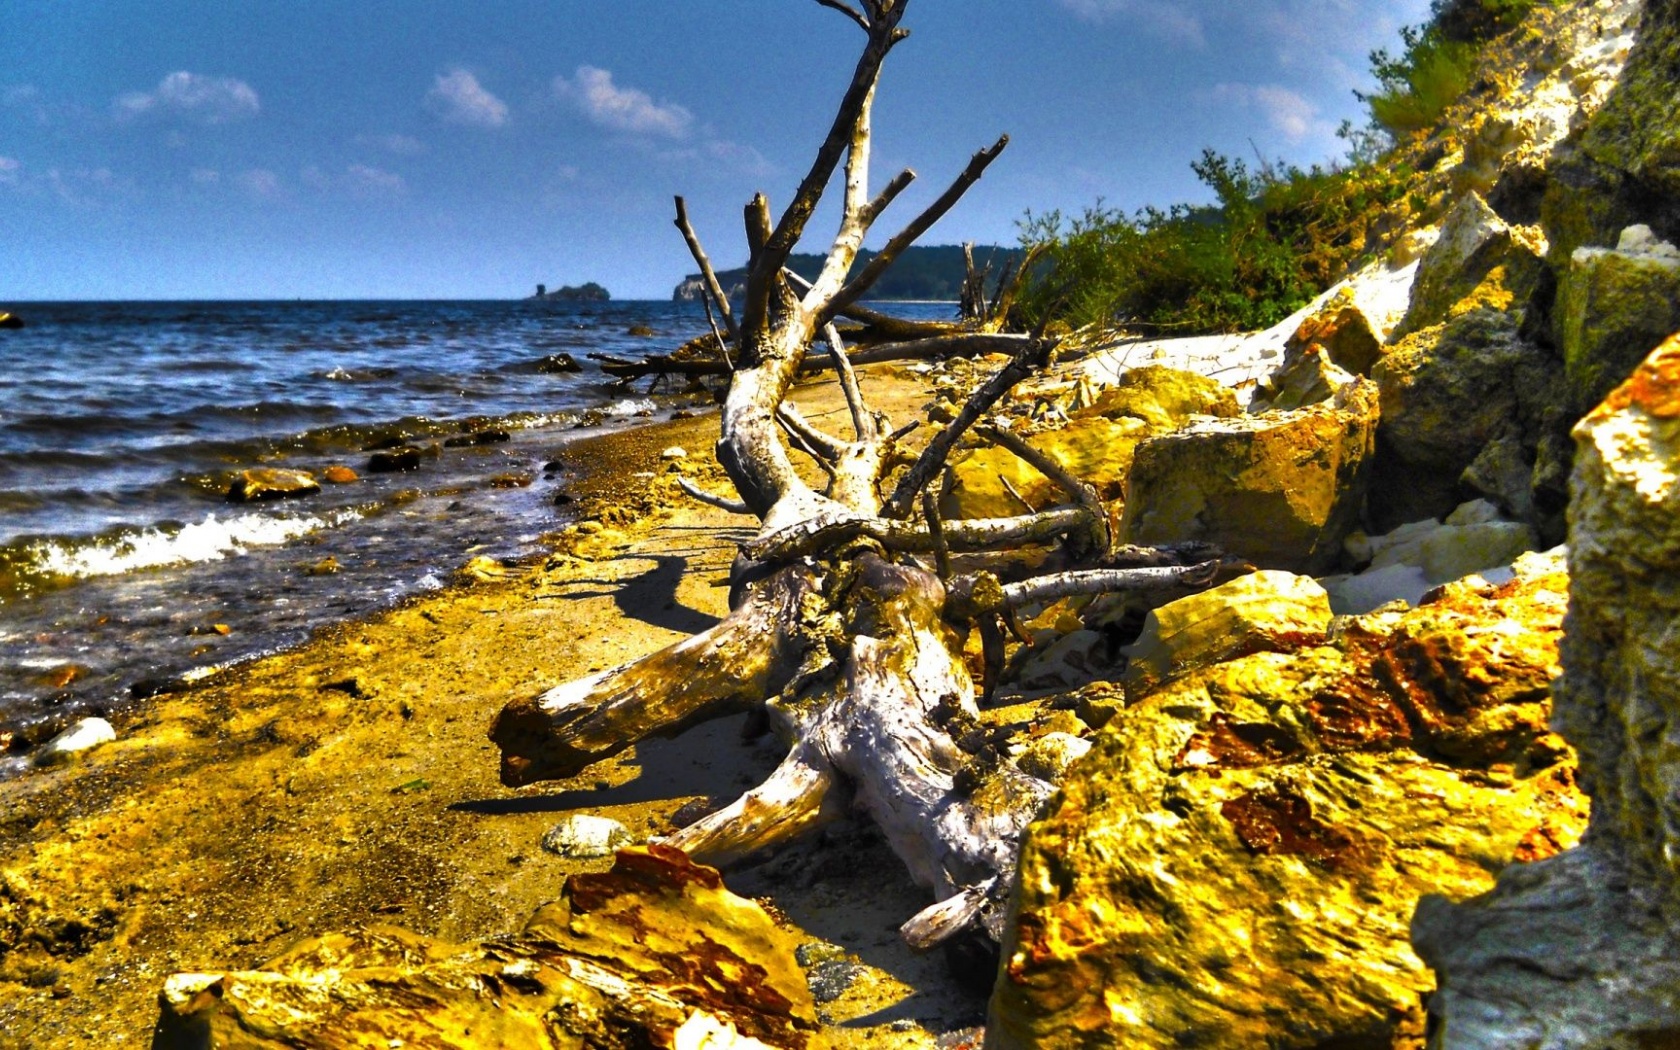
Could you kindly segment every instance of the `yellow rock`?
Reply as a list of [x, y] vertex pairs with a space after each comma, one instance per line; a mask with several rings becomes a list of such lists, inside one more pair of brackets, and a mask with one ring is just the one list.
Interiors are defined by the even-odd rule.
[[1312, 578], [1275, 571], [1263, 571], [1240, 577], [1216, 588], [1175, 601], [1149, 612], [1141, 636], [1127, 651], [1129, 662], [1125, 678], [1128, 690], [1138, 691], [1186, 672], [1259, 651], [1299, 649], [1303, 644], [1321, 642], [1333, 616], [1326, 591]]
[[1344, 538], [1354, 529], [1366, 491], [1377, 422], [1377, 390], [1371, 381], [1360, 379], [1325, 402], [1297, 411], [1204, 422], [1142, 443], [1136, 451], [1127, 486], [1121, 532], [1125, 543], [1152, 544], [1193, 540], [1210, 542], [1261, 567], [1318, 573], [1336, 561]]
[[154, 1050], [216, 1047], [275, 1048], [306, 1046], [320, 1050], [399, 1046], [446, 1048], [640, 1046], [662, 1048], [815, 1048], [823, 1045], [811, 996], [794, 956], [795, 940], [755, 903], [729, 894], [715, 870], [695, 864], [678, 851], [654, 847], [622, 851], [612, 871], [569, 878], [562, 901], [540, 908], [523, 932], [474, 945], [456, 945], [385, 926], [308, 940], [256, 971], [176, 974], [165, 983]]
[[1088, 1048], [1422, 1046], [1423, 998], [1434, 984], [1407, 939], [1412, 911], [1425, 892], [1468, 896], [1485, 891], [1506, 863], [1545, 858], [1574, 843], [1586, 819], [1586, 801], [1573, 784], [1573, 757], [1546, 724], [1568, 581], [1553, 571], [1496, 588], [1450, 585], [1439, 602], [1403, 616], [1361, 617], [1329, 643], [1289, 653], [1264, 652], [1189, 673], [1114, 714], [1089, 755], [1073, 766], [1049, 815], [1029, 830], [1020, 866], [1019, 896], [986, 1036], [990, 1050]]

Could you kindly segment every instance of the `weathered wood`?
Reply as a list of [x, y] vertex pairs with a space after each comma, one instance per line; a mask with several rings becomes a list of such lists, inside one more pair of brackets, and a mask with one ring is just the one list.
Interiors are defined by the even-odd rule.
[[[957, 331], [896, 342], [876, 343], [857, 347], [847, 352], [847, 359], [855, 366], [910, 360], [937, 360], [1017, 353], [1033, 339], [1029, 336], [1018, 334]], [[670, 375], [690, 377], [725, 377], [733, 374], [733, 369], [727, 361], [682, 359], [666, 355], [652, 355], [639, 361], [593, 352], [586, 357], [599, 363], [604, 374], [626, 381], [653, 376]], [[799, 374], [813, 374], [834, 369], [833, 359], [825, 356], [805, 359], [800, 363]]]
[[[732, 339], [738, 338], [739, 332], [726, 291], [722, 287], [711, 262], [689, 220], [685, 199], [680, 195], [675, 197], [676, 225], [684, 238], [696, 263], [700, 269], [706, 295], [722, 317], [728, 337]], [[711, 306], [707, 306], [709, 318]]]

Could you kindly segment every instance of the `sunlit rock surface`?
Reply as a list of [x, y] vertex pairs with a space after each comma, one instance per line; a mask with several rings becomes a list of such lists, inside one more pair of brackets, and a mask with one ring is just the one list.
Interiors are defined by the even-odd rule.
[[758, 904], [729, 894], [716, 871], [693, 863], [678, 851], [652, 847], [621, 852], [612, 872], [570, 877], [561, 901], [541, 908], [520, 933], [472, 945], [453, 945], [393, 928], [374, 928], [309, 940], [254, 972], [176, 974], [165, 985], [155, 1050], [210, 1048], [516, 1047], [527, 1048], [625, 1047], [698, 1048], [818, 1047], [815, 1007], [795, 957], [796, 937], [777, 926]]
[[1128, 483], [1121, 530], [1126, 542], [1141, 544], [1206, 541], [1262, 567], [1304, 572], [1324, 571], [1339, 558], [1342, 541], [1353, 530], [1365, 497], [1377, 423], [1377, 390], [1363, 379], [1324, 402], [1300, 410], [1202, 422], [1141, 444], [1136, 451]]
[[1522, 576], [1499, 588], [1477, 582], [1449, 585], [1435, 603], [1407, 614], [1381, 614], [1346, 622], [1328, 644], [1257, 654], [1182, 675], [1112, 716], [1091, 754], [1074, 766], [1052, 811], [1031, 830], [1022, 856], [1019, 906], [1008, 933], [986, 1044], [993, 1048], [1418, 1046], [1423, 1037], [1423, 998], [1434, 983], [1408, 942], [1409, 917], [1423, 893], [1482, 893], [1505, 864], [1547, 857], [1573, 843], [1586, 818], [1568, 749], [1546, 726], [1567, 582], [1556, 559], [1533, 559]]
[[1544, 864], [1508, 872], [1486, 897], [1455, 905], [1449, 890], [1420, 904], [1413, 929], [1419, 952], [1439, 971], [1440, 990], [1432, 1002], [1437, 1046], [1445, 1048], [1607, 1048], [1680, 1046], [1680, 781], [1680, 756], [1674, 745], [1680, 719], [1680, 488], [1680, 343], [1671, 338], [1575, 430], [1579, 445], [1571, 511], [1571, 606], [1554, 722], [1580, 752], [1582, 786], [1593, 798], [1593, 820], [1583, 845]]

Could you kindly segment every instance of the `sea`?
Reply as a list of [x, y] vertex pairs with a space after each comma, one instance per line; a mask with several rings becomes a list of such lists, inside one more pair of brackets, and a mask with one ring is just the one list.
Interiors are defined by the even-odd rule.
[[[603, 373], [591, 353], [631, 359], [671, 350], [709, 329], [698, 304], [676, 302], [420, 301], [239, 302], [6, 303], [27, 327], [0, 331], [0, 777], [25, 768], [28, 748], [79, 716], [105, 714], [250, 659], [297, 645], [325, 624], [369, 615], [418, 593], [443, 587], [458, 568], [476, 555], [515, 561], [541, 556], [543, 536], [566, 523], [568, 475], [555, 460], [558, 449], [586, 434], [646, 423], [713, 404], [711, 392], [621, 384]], [[332, 466], [351, 468], [358, 478], [301, 498], [245, 503], [229, 500], [229, 485], [245, 469], [272, 467], [306, 470], [319, 477]], [[426, 450], [417, 469], [385, 473], [368, 470], [375, 452], [401, 443]], [[900, 316], [950, 317], [952, 304], [891, 305]], [[564, 354], [582, 370], [558, 371]]]

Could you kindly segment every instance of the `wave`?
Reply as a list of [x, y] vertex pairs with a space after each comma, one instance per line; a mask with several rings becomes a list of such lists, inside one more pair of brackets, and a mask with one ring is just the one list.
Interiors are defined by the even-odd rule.
[[224, 518], [212, 513], [198, 523], [121, 529], [103, 536], [21, 540], [0, 551], [0, 563], [11, 563], [0, 575], [14, 576], [21, 584], [31, 577], [39, 579], [81, 579], [122, 574], [146, 569], [216, 561], [246, 553], [251, 548], [281, 545], [306, 535], [361, 518], [360, 510], [342, 510], [319, 516], [271, 516], [252, 512]]

